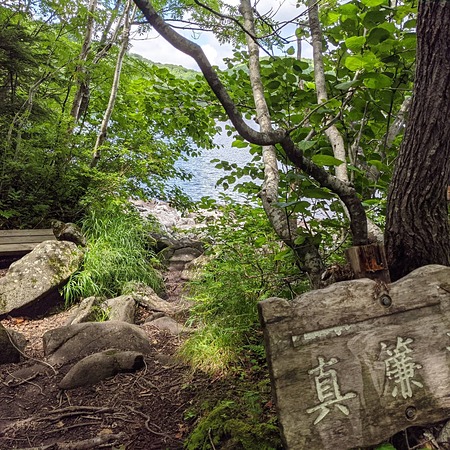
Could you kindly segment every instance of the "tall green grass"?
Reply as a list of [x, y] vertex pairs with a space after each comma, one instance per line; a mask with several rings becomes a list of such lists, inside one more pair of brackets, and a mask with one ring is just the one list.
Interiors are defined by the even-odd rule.
[[90, 210], [82, 225], [82, 230], [88, 242], [87, 249], [82, 268], [71, 277], [69, 281], [63, 289], [63, 294], [67, 305], [83, 298], [94, 296], [103, 296], [109, 298], [120, 295], [125, 285], [133, 281], [145, 283], [157, 291], [162, 290], [162, 279], [156, 267], [158, 263], [153, 252], [149, 248], [149, 225], [143, 222], [138, 213], [129, 205], [122, 203], [110, 203]]
[[227, 371], [246, 354], [246, 348], [262, 343], [256, 303], [270, 296], [288, 296], [286, 280], [291, 275], [297, 272], [292, 253], [282, 246], [268, 223], [263, 211], [252, 206], [238, 205], [229, 205], [222, 210], [223, 215], [219, 221], [210, 225], [208, 231], [214, 243], [209, 250], [212, 257], [210, 261], [202, 270], [202, 274], [189, 284], [191, 301], [193, 302], [188, 323], [198, 329], [181, 348], [180, 354], [195, 367], [210, 373], [223, 373]]

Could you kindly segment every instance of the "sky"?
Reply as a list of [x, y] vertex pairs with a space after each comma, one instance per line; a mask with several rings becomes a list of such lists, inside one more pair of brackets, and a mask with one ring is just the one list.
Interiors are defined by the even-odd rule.
[[[198, 70], [198, 66], [193, 59], [174, 48], [155, 32], [151, 31], [145, 38], [133, 39], [131, 42], [132, 45], [131, 52], [136, 53], [154, 62], [179, 65], [183, 66], [190, 69]], [[232, 46], [228, 44], [219, 44], [212, 33], [201, 32], [200, 36], [197, 32], [195, 42], [202, 47], [211, 64], [224, 68], [223, 58], [231, 57], [233, 52]], [[298, 15], [300, 11], [296, 6], [296, 0], [259, 0], [257, 8], [261, 15], [271, 10], [277, 12], [275, 18], [280, 21], [290, 20]], [[283, 30], [283, 36], [292, 36], [295, 31], [295, 25], [290, 25]], [[310, 57], [311, 52], [309, 48], [303, 48], [304, 57]], [[192, 32], [184, 32], [185, 36], [191, 39], [193, 38]], [[233, 0], [228, 3], [236, 5], [239, 1]]]

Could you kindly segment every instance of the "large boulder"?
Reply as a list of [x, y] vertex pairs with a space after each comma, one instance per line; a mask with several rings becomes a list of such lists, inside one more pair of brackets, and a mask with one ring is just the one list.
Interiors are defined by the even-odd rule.
[[36, 246], [33, 251], [11, 265], [6, 275], [0, 279], [0, 316], [12, 313], [26, 306], [31, 306], [42, 300], [55, 294], [60, 286], [64, 284], [77, 269], [82, 259], [83, 253], [74, 243], [66, 241], [44, 241]]
[[46, 332], [43, 337], [44, 349], [44, 353], [48, 358], [48, 362], [53, 365], [63, 365], [80, 359], [95, 353], [110, 349], [147, 353], [151, 353], [151, 346], [148, 338], [144, 331], [137, 326], [128, 323], [117, 321], [107, 321], [105, 322], [93, 322], [81, 323], [57, 328]]

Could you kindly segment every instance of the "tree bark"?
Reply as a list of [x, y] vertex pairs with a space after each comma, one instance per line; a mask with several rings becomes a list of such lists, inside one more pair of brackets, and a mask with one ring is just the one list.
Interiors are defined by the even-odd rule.
[[395, 168], [388, 197], [388, 209], [385, 235], [386, 251], [392, 280], [394, 281], [404, 276], [416, 268], [429, 264], [450, 265], [450, 235], [446, 195], [450, 177], [450, 128], [447, 123], [450, 113], [450, 1], [425, 1], [421, 0], [419, 4], [417, 31], [418, 40], [415, 84], [412, 104], [408, 123]]

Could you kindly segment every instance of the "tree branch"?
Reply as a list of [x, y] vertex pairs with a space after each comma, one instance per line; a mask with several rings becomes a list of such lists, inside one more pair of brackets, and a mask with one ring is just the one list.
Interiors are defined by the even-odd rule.
[[325, 187], [337, 194], [349, 210], [354, 245], [363, 245], [367, 243], [367, 227], [365, 211], [354, 188], [348, 184], [338, 179], [305, 157], [302, 152], [294, 143], [286, 130], [279, 129], [270, 131], [258, 132], [248, 126], [244, 121], [239, 111], [203, 52], [200, 46], [190, 41], [176, 32], [161, 18], [148, 0], [133, 0], [149, 22], [155, 29], [163, 37], [177, 49], [190, 56], [197, 62], [206, 80], [225, 110], [229, 118], [240, 135], [249, 142], [258, 145], [267, 146], [279, 143], [292, 163], [301, 169]]
[[197, 63], [211, 88], [219, 100], [237, 131], [242, 137], [252, 143], [259, 145], [271, 145], [280, 142], [286, 135], [286, 131], [281, 129], [275, 130], [269, 133], [261, 133], [254, 130], [246, 124], [236, 106], [209, 62], [201, 47], [174, 31], [157, 13], [148, 0], [133, 0], [136, 4], [150, 24], [154, 27], [157, 32], [176, 48], [182, 52], [192, 57]]

